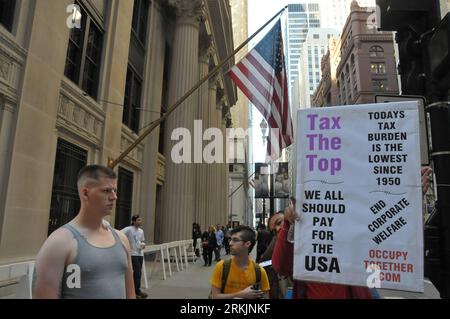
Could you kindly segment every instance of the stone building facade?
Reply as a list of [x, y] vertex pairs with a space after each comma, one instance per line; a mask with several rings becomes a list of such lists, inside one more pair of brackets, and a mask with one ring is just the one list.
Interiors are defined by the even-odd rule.
[[[155, 120], [221, 61], [233, 51], [232, 27], [229, 0], [26, 0], [2, 0], [0, 28], [0, 264], [33, 259], [49, 233], [75, 216], [80, 206], [75, 185], [77, 171], [86, 164], [106, 164], [120, 155]], [[147, 241], [157, 243], [191, 238], [192, 222], [199, 222], [204, 230], [208, 224], [227, 223], [228, 165], [224, 162], [209, 164], [175, 163], [170, 152], [178, 141], [171, 140], [174, 128], [186, 128], [193, 134], [194, 120], [202, 120], [203, 131], [209, 127], [220, 128], [224, 137], [231, 107], [236, 103], [236, 88], [230, 80], [220, 73], [205, 83], [184, 102], [156, 129], [117, 165], [119, 199], [109, 221], [116, 229], [128, 225], [132, 214], [139, 213], [143, 218]]]
[[317, 107], [324, 106], [374, 103], [375, 94], [399, 94], [393, 35], [391, 32], [379, 32], [367, 21], [373, 11], [358, 6], [357, 1], [352, 1], [351, 11], [340, 37], [330, 39], [329, 51], [323, 58], [321, 63], [322, 79], [314, 94], [312, 104]]

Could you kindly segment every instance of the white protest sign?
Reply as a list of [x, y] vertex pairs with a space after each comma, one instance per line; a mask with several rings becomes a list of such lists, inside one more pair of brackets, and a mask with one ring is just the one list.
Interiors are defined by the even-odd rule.
[[302, 280], [423, 292], [423, 246], [422, 199], [420, 165], [418, 102], [405, 102], [305, 109], [298, 111], [297, 132], [297, 211], [300, 215], [300, 222], [296, 222], [294, 252], [294, 278]]

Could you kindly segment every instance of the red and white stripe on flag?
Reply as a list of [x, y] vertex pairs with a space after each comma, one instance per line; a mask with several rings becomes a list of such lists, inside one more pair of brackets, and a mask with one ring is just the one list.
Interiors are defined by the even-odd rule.
[[283, 44], [281, 36], [281, 26], [279, 21], [266, 36], [237, 64], [227, 72], [230, 77], [261, 113], [268, 123], [271, 130], [278, 129], [279, 133], [269, 133], [268, 153], [269, 151], [272, 158], [278, 158], [282, 149], [293, 143], [293, 135], [292, 122], [289, 109], [287, 80], [283, 52]]

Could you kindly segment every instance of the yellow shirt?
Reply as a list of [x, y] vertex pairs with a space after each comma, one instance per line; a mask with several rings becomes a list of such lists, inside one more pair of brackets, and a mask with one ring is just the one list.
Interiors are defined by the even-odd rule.
[[[231, 257], [231, 263], [229, 273], [226, 281], [226, 285], [224, 291], [225, 294], [230, 293], [235, 293], [245, 289], [249, 286], [254, 285], [256, 280], [256, 276], [255, 267], [253, 266], [253, 262], [249, 257], [249, 265], [245, 271], [237, 266], [234, 261], [234, 257]], [[215, 287], [221, 289], [222, 283], [222, 272], [223, 268], [224, 260], [217, 263], [211, 275], [210, 284]], [[270, 290], [270, 286], [266, 272], [263, 267], [260, 267], [261, 273], [261, 279], [260, 283], [261, 287], [260, 291], [261, 290], [265, 292]]]

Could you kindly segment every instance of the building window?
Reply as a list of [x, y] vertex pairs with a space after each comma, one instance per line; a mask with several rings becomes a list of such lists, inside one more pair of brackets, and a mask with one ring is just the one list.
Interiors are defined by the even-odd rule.
[[131, 219], [132, 204], [133, 186], [133, 174], [132, 172], [121, 167], [120, 166], [118, 171], [117, 194], [116, 210], [115, 219], [115, 229], [121, 229], [130, 225]]
[[319, 39], [319, 34], [313, 34], [313, 39]]
[[147, 24], [148, 18], [149, 4], [148, 0], [134, 0], [132, 27], [134, 34], [138, 38], [141, 43], [145, 45], [146, 43]]
[[384, 55], [384, 51], [382, 47], [377, 45], [370, 47], [369, 51], [369, 55], [372, 57], [383, 57]]
[[0, 24], [2, 25], [11, 33], [14, 19], [15, 8], [16, 4], [16, 0], [0, 0]]
[[[289, 4], [288, 7], [288, 12], [304, 12], [306, 11], [305, 8], [306, 5], [302, 4]], [[293, 14], [292, 14], [293, 16], [295, 15]]]
[[87, 164], [87, 151], [62, 139], [58, 139], [56, 153], [53, 182], [49, 221], [48, 234], [50, 234], [55, 230], [68, 222], [76, 216], [80, 208], [80, 203], [77, 186], [77, 177], [79, 170]]
[[127, 72], [124, 101], [123, 115], [122, 122], [138, 135], [139, 133], [140, 108], [140, 103], [142, 86], [142, 82], [136, 73], [129, 65]]
[[385, 74], [386, 72], [386, 70], [385, 63], [381, 63], [375, 62], [377, 63], [371, 63], [371, 73], [374, 74]]
[[122, 122], [137, 134], [139, 134], [141, 105], [142, 85], [144, 77], [143, 69], [144, 70], [146, 52], [145, 47], [147, 35], [147, 31], [149, 4], [149, 0], [134, 0], [131, 39], [130, 37], [130, 44], [126, 82], [124, 97], [124, 105]]
[[308, 4], [308, 10], [311, 11], [319, 11], [319, 5], [316, 3], [312, 3], [314, 4]]
[[372, 80], [373, 90], [376, 91], [387, 91], [387, 80]]
[[98, 87], [101, 58], [103, 39], [103, 32], [84, 8], [80, 5], [82, 17], [82, 23], [80, 29], [75, 28], [71, 29], [68, 48], [67, 52], [65, 70], [64, 74], [71, 80], [81, 87], [88, 94], [96, 100]]

